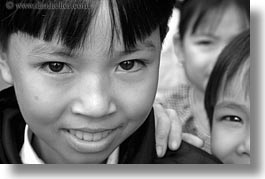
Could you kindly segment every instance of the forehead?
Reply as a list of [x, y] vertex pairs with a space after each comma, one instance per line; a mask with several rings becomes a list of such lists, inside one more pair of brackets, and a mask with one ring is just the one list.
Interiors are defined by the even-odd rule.
[[228, 3], [228, 4], [221, 5], [211, 10], [206, 11], [201, 18], [198, 18], [199, 13], [202, 13], [198, 11], [194, 16], [190, 24], [191, 29], [191, 33], [208, 33], [223, 34], [221, 33], [228, 34], [237, 35], [238, 33], [242, 31], [249, 26], [249, 21], [247, 17], [247, 14], [244, 13], [244, 11], [232, 3]]

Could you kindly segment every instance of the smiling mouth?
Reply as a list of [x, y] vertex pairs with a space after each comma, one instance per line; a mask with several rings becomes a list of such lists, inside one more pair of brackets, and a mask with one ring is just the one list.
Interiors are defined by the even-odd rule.
[[69, 131], [68, 129], [68, 132], [77, 138], [81, 140], [87, 141], [90, 142], [96, 142], [101, 140], [107, 137], [113, 130], [107, 130], [100, 132], [87, 132], [79, 130], [70, 129]]
[[63, 133], [62, 133], [66, 140], [69, 145], [75, 150], [80, 153], [94, 153], [101, 152], [108, 149], [114, 143], [116, 139], [116, 137], [120, 135], [121, 130], [120, 126], [116, 128], [108, 129], [90, 129], [86, 128], [66, 129], [62, 130]]

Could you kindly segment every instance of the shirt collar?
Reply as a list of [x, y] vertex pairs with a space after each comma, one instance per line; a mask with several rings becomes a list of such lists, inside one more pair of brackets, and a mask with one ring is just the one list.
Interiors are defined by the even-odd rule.
[[[33, 134], [29, 129], [28, 125], [26, 125], [24, 135], [24, 143], [20, 152], [20, 156], [23, 164], [44, 164], [43, 160], [38, 157], [38, 156], [32, 147], [31, 142], [32, 142]], [[107, 163], [108, 164], [118, 164], [119, 154], [119, 147], [117, 147], [110, 155], [108, 158]]]
[[24, 135], [24, 143], [20, 152], [20, 156], [23, 164], [44, 164], [43, 160], [42, 160], [38, 157], [36, 153], [32, 147], [31, 143], [32, 141], [33, 134], [29, 129], [28, 125], [26, 125]]

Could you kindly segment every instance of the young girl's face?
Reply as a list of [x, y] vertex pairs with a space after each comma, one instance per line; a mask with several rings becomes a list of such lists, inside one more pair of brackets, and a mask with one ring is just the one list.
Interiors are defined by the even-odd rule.
[[96, 16], [91, 23], [91, 27], [83, 48], [70, 54], [68, 49], [61, 45], [57, 39], [48, 42], [19, 33], [11, 35], [7, 55], [7, 61], [10, 74], [5, 77], [6, 81], [14, 84], [18, 102], [24, 119], [36, 136], [33, 145], [41, 157], [48, 163], [99, 163], [104, 162], [113, 150], [117, 147], [143, 123], [151, 110], [157, 86], [159, 62], [161, 46], [159, 29], [155, 31], [142, 42], [138, 42], [135, 48], [125, 51], [121, 38], [119, 42], [115, 36], [111, 54], [109, 50], [111, 38], [111, 27], [107, 0], [102, 2]]
[[[221, 161], [225, 163], [244, 164], [250, 164], [250, 109], [249, 88], [249, 81], [238, 77], [234, 77], [231, 83], [227, 84], [227, 86], [223, 93], [218, 96], [218, 100], [215, 107], [214, 112], [212, 124], [211, 145], [212, 143], [212, 153], [218, 157]], [[246, 74], [243, 70], [242, 74]]]
[[189, 80], [194, 87], [198, 90], [204, 93], [210, 74], [217, 59], [221, 51], [232, 39], [234, 37], [248, 27], [248, 21], [246, 16], [242, 15], [241, 10], [233, 4], [229, 4], [224, 10], [220, 16], [219, 11], [214, 10], [207, 13], [206, 17], [201, 21], [198, 27], [194, 33], [192, 32], [194, 20], [192, 20], [183, 37], [182, 46], [181, 50], [183, 63], [186, 74]]

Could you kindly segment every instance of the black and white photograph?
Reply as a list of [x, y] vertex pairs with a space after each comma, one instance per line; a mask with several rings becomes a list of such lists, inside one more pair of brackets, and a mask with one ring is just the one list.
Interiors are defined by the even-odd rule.
[[[205, 173], [208, 166], [211, 174], [228, 171], [232, 176], [245, 175], [249, 177], [248, 172], [257, 175], [260, 171], [260, 145], [262, 139], [261, 128], [258, 119], [262, 110], [261, 87], [262, 72], [260, 51], [262, 43], [258, 41], [262, 33], [260, 11], [251, 12], [252, 6], [249, 0], [0, 0], [0, 164], [30, 164], [28, 165], [1, 165], [0, 171], [5, 170], [2, 166], [9, 167], [9, 173], [30, 173], [35, 164], [79, 164], [171, 164], [169, 165], [152, 165], [155, 174], [169, 166], [170, 174], [178, 177], [178, 171], [174, 172], [174, 168], [182, 168], [181, 175], [189, 172], [188, 166], [194, 171], [194, 176]], [[86, 169], [94, 165], [82, 165], [84, 176]], [[123, 173], [136, 171], [129, 167]], [[33, 173], [43, 173], [40, 168]], [[143, 169], [151, 165], [141, 165]], [[202, 172], [198, 168], [206, 166]], [[99, 168], [93, 172], [102, 172]], [[255, 36], [250, 41], [250, 34]], [[250, 47], [253, 53], [250, 58]], [[146, 170], [153, 173], [151, 168]]]

